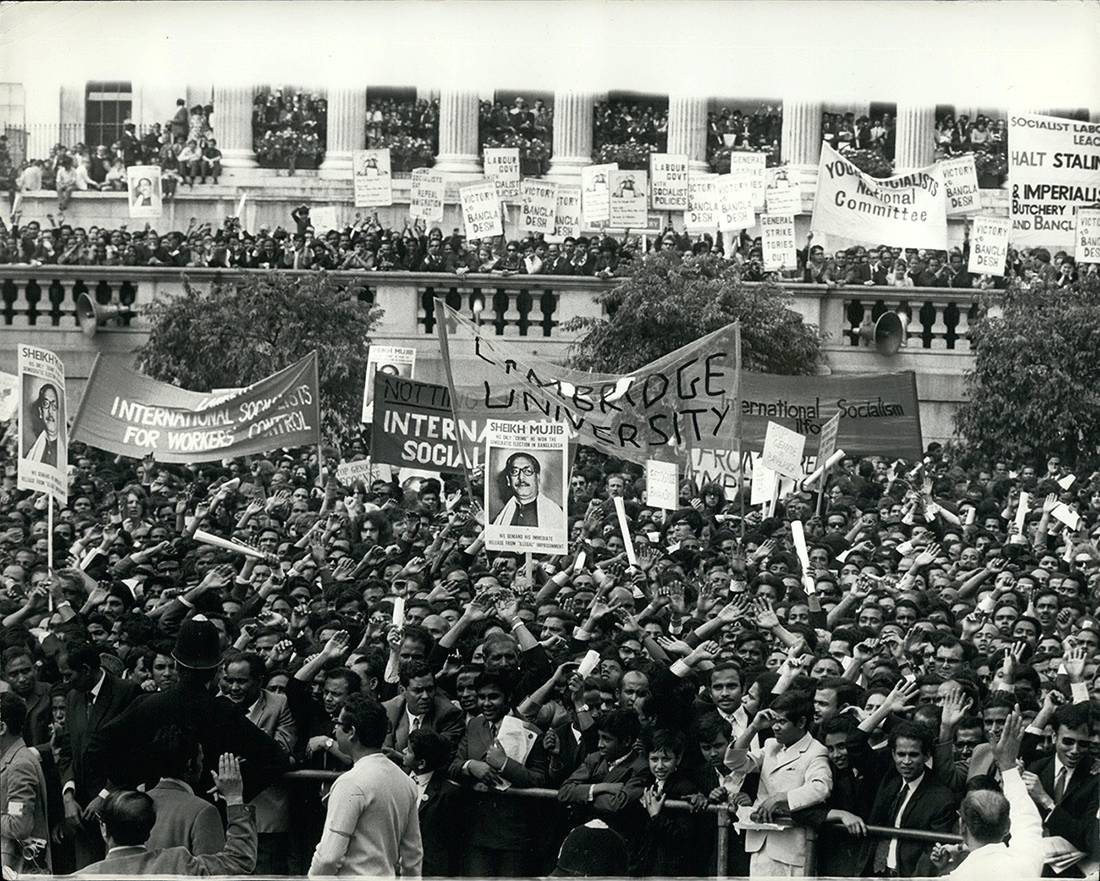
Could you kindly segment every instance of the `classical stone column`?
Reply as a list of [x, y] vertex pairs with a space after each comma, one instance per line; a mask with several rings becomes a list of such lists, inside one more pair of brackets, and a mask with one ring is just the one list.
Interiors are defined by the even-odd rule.
[[823, 103], [819, 101], [784, 100], [782, 104], [781, 160], [797, 172], [800, 186], [803, 212], [811, 211], [814, 197], [821, 156]]
[[819, 166], [822, 141], [822, 120], [823, 106], [822, 102], [788, 100], [784, 100], [782, 106], [781, 157], [783, 162], [796, 166], [811, 166], [815, 169]]
[[582, 167], [592, 164], [595, 95], [570, 91], [555, 92], [553, 122], [553, 153], [547, 178], [561, 182], [579, 181]]
[[337, 88], [329, 90], [327, 98], [327, 141], [325, 158], [320, 167], [320, 177], [325, 178], [351, 179], [353, 151], [365, 148], [366, 96], [364, 88], [348, 88]]
[[899, 103], [897, 111], [895, 172], [920, 168], [930, 165], [934, 162], [935, 138], [935, 107], [930, 105]]
[[481, 165], [478, 154], [478, 119], [479, 103], [477, 92], [442, 89], [440, 95], [439, 150], [434, 169], [441, 172], [460, 175], [473, 175], [481, 173]]
[[689, 173], [708, 173], [710, 169], [706, 159], [707, 129], [707, 98], [674, 94], [669, 99], [668, 138], [667, 153], [672, 154], [687, 154]]
[[214, 91], [214, 109], [213, 124], [218, 146], [222, 153], [222, 167], [231, 175], [235, 169], [252, 169], [258, 167], [253, 149], [252, 112], [253, 91], [251, 87], [227, 86], [216, 85]]

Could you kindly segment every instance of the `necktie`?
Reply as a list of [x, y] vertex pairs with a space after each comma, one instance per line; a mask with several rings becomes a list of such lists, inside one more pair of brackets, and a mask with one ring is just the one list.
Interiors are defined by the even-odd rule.
[[412, 730], [418, 730], [421, 726], [421, 717], [415, 715], [412, 720]]
[[[874, 871], [881, 874], [887, 867], [887, 861], [891, 844], [895, 839], [883, 838], [877, 843], [874, 860]], [[898, 814], [905, 800], [908, 789], [908, 782], [903, 782], [892, 804], [888, 819], [888, 825], [896, 827], [898, 820]]]
[[1068, 775], [1066, 766], [1062, 766], [1057, 775], [1054, 786], [1053, 799], [1056, 805], [1060, 804], [1064, 797], [1067, 778]]

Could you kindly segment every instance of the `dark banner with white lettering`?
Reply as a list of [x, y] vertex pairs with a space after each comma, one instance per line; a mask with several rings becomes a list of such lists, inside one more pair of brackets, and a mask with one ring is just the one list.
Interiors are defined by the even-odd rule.
[[[408, 379], [377, 371], [374, 380], [371, 459], [374, 463], [437, 471], [462, 472], [462, 449], [467, 449], [474, 457], [479, 457], [482, 426], [472, 419], [457, 423], [452, 412], [450, 392], [447, 387]], [[466, 463], [469, 468], [478, 465], [476, 458]], [[464, 443], [460, 446], [460, 434]]]

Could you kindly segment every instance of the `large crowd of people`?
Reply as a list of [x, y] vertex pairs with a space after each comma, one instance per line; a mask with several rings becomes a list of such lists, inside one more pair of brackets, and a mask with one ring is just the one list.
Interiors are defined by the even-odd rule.
[[320, 233], [312, 227], [308, 205], [301, 205], [292, 212], [293, 230], [263, 226], [253, 233], [242, 229], [238, 219], [229, 217], [219, 229], [193, 220], [186, 231], [175, 230], [162, 234], [150, 227], [134, 230], [75, 227], [51, 215], [48, 229], [36, 221], [22, 223], [18, 212], [7, 227], [0, 222], [0, 264], [205, 267], [215, 268], [433, 272], [455, 274], [586, 276], [606, 279], [627, 276], [640, 261], [655, 253], [676, 254], [685, 258], [707, 256], [734, 267], [745, 281], [773, 281], [785, 284], [816, 283], [836, 287], [875, 286], [972, 289], [1004, 288], [1012, 279], [1027, 286], [1040, 281], [1066, 286], [1085, 274], [1096, 275], [1098, 264], [1085, 264], [1080, 273], [1072, 255], [1064, 251], [1010, 248], [1003, 276], [975, 275], [968, 271], [969, 242], [947, 252], [912, 248], [855, 246], [829, 253], [809, 235], [805, 247], [797, 250], [797, 266], [775, 270], [764, 269], [762, 239], [744, 234], [729, 237], [682, 233], [670, 227], [651, 238], [627, 234], [619, 238], [603, 235], [567, 237], [561, 242], [548, 242], [541, 236], [468, 240], [456, 230], [448, 237], [439, 226], [429, 228], [420, 220], [399, 230], [384, 226], [376, 216], [357, 216], [349, 226]]
[[[817, 830], [816, 874], [916, 876], [952, 870], [973, 878], [982, 861], [1001, 857], [1034, 878], [1044, 857], [1040, 834], [1059, 837], [1058, 866], [1081, 874], [1097, 854], [1097, 775], [1100, 770], [1100, 471], [1070, 473], [1063, 461], [958, 463], [936, 444], [918, 464], [869, 455], [844, 458], [815, 494], [796, 490], [765, 510], [749, 504], [749, 485], [682, 482], [674, 512], [647, 505], [641, 469], [580, 447], [568, 483], [569, 554], [531, 558], [484, 548], [483, 472], [402, 481], [394, 475], [341, 484], [333, 452], [307, 449], [188, 467], [129, 460], [72, 444], [69, 499], [48, 518], [46, 497], [16, 490], [12, 430], [0, 502], [0, 599], [5, 869], [97, 872], [390, 874], [518, 877], [558, 870], [572, 875], [712, 875], [716, 864], [715, 810], [740, 811], [763, 826], [730, 834], [729, 875], [803, 874], [809, 827]], [[868, 825], [962, 834], [963, 846], [866, 834]], [[284, 778], [287, 769], [347, 772], [335, 782]], [[255, 550], [249, 556], [201, 539], [208, 533]], [[520, 798], [507, 790], [556, 789], [556, 799]], [[210, 800], [216, 789], [230, 805], [224, 820]], [[806, 536], [806, 557], [796, 554], [795, 521]]]

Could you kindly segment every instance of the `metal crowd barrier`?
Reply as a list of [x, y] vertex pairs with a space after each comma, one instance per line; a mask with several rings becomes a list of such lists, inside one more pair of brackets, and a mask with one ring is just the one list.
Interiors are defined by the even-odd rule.
[[[735, 816], [725, 805], [708, 805], [700, 811], [715, 815], [717, 828], [716, 869], [713, 878], [724, 879], [729, 852], [729, 832]], [[935, 843], [961, 843], [962, 839], [960, 835], [921, 830], [867, 825], [867, 836], [914, 840]], [[340, 772], [321, 770], [299, 770], [286, 773], [285, 778], [290, 781], [333, 781], [340, 776]], [[505, 795], [526, 798], [557, 800], [558, 789], [532, 788], [521, 789], [513, 787], [505, 791]], [[803, 869], [803, 876], [816, 877], [816, 833], [814, 829], [807, 827], [807, 859]], [[678, 800], [667, 800], [663, 809], [694, 811], [690, 803]], [[844, 828], [838, 821], [835, 828]]]

